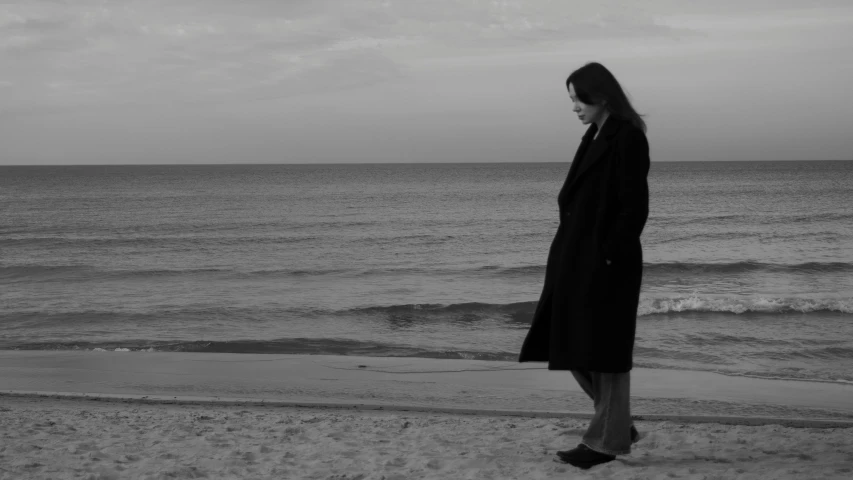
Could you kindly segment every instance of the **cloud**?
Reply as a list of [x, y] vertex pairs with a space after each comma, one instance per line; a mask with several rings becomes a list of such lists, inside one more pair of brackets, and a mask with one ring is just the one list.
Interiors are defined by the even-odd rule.
[[279, 87], [281, 96], [323, 89], [347, 88], [399, 78], [417, 59], [448, 55], [458, 51], [523, 48], [575, 38], [585, 39], [618, 36], [667, 35], [679, 29], [657, 24], [652, 17], [636, 14], [604, 15], [589, 7], [573, 7], [570, 11], [563, 2], [541, 1], [358, 1], [230, 2], [207, 0], [132, 1], [105, 3], [89, 0], [68, 3], [33, 0], [24, 4], [0, 5], [0, 60], [8, 67], [1, 80], [16, 85], [17, 99], [0, 101], [0, 109], [31, 107], [213, 100], [224, 95], [256, 95], [259, 91]]
[[765, 32], [783, 30], [795, 30], [805, 28], [823, 28], [847, 25], [853, 23], [853, 5], [844, 7], [822, 8], [817, 7], [773, 10], [756, 12], [747, 12], [737, 15], [726, 15], [718, 13], [706, 14], [677, 14], [661, 15], [658, 22], [675, 28], [682, 28], [698, 31], [725, 33], [729, 34], [739, 32]]
[[[679, 2], [672, 0], [647, 1], [605, 0], [598, 2], [566, 2], [562, 0], [294, 0], [130, 0], [105, 3], [95, 0], [64, 2], [33, 0], [20, 4], [0, 4], [0, 60], [5, 67], [0, 77], [7, 95], [0, 99], [0, 112], [53, 111], [109, 105], [227, 102], [357, 88], [405, 78], [415, 68], [460, 68], [485, 62], [522, 62], [551, 53], [562, 55], [571, 50], [650, 56], [693, 48], [747, 48], [743, 37], [751, 32], [837, 25], [852, 17], [838, 0], [816, 1], [811, 8], [791, 10], [795, 2], [769, 2], [765, 0]], [[713, 13], [715, 4], [741, 13], [726, 16]]]

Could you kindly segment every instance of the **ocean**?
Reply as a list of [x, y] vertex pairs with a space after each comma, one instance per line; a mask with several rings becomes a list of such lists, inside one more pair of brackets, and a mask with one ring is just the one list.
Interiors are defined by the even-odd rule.
[[[135, 351], [322, 354], [516, 360], [541, 290], [548, 247], [558, 226], [557, 195], [568, 170], [569, 163], [453, 164], [89, 166], [0, 167], [0, 349], [107, 350], [119, 355]], [[853, 383], [853, 162], [836, 161], [652, 163], [650, 216], [643, 235], [645, 265], [634, 358], [637, 367], [713, 371], [721, 374]]]

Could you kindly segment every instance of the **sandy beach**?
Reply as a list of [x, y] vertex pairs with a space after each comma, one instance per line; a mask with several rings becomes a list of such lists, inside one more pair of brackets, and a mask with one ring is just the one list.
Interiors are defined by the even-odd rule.
[[247, 478], [323, 479], [548, 479], [553, 478], [684, 479], [847, 479], [853, 477], [853, 386], [728, 377], [707, 372], [636, 370], [633, 412], [643, 437], [631, 454], [584, 472], [556, 460], [555, 451], [577, 446], [591, 411], [588, 399], [557, 372], [549, 372], [541, 366], [495, 362], [329, 356], [0, 351], [0, 479]]
[[772, 425], [757, 426], [643, 421], [636, 424], [645, 436], [631, 454], [584, 472], [555, 460], [554, 452], [577, 444], [586, 420], [569, 418], [527, 418], [504, 416], [384, 412], [358, 410], [224, 405], [184, 405], [125, 403], [50, 398], [5, 396], [0, 399], [0, 479], [239, 478], [334, 479], [547, 479], [566, 478], [673, 479], [849, 479], [853, 473], [853, 431], [849, 428], [801, 428]]

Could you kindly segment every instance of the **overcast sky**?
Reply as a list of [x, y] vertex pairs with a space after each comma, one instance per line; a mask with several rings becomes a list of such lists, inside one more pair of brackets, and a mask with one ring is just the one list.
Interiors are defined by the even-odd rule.
[[573, 113], [564, 82], [569, 72], [589, 61], [599, 61], [612, 70], [647, 120], [653, 161], [812, 159], [853, 159], [853, 3], [849, 0], [599, 0], [594, 2], [563, 0], [125, 0], [24, 0], [0, 5], [0, 164], [159, 163], [232, 163], [569, 161], [584, 130]]

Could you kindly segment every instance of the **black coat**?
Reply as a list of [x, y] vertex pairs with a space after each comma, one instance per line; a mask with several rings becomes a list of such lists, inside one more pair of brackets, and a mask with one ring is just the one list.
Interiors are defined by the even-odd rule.
[[543, 289], [528, 333], [520, 353], [519, 362], [548, 361], [550, 370], [582, 370], [602, 372], [628, 372], [633, 366], [633, 349], [643, 264], [640, 236], [648, 216], [648, 191], [647, 176], [650, 165], [648, 142], [643, 131], [629, 122], [610, 116], [605, 122], [600, 135], [593, 140], [598, 127], [594, 124], [586, 131], [558, 198], [560, 224], [549, 251]]

